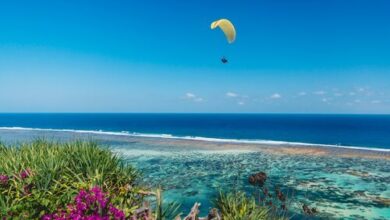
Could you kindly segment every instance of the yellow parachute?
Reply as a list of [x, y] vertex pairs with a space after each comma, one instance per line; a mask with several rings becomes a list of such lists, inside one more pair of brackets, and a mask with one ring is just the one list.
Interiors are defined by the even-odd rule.
[[236, 33], [234, 25], [227, 19], [220, 19], [211, 23], [211, 29], [214, 29], [218, 27], [223, 31], [229, 43], [233, 43], [234, 42], [236, 37]]

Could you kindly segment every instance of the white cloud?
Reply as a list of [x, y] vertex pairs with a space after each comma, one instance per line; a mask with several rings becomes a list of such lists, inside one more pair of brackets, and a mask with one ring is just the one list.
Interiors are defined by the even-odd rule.
[[354, 102], [356, 103], [360, 103], [362, 101], [359, 99], [355, 99]]
[[301, 92], [297, 94], [300, 96], [304, 96], [308, 94], [305, 92]]
[[354, 92], [350, 92], [349, 95], [351, 96], [355, 96], [357, 94]]
[[343, 96], [343, 94], [341, 93], [334, 93], [334, 96], [341, 97], [339, 96]]
[[192, 93], [186, 93], [186, 97], [190, 99], [197, 97]]
[[379, 104], [383, 102], [380, 100], [372, 100], [371, 103], [374, 104]]
[[270, 98], [273, 99], [280, 99], [282, 97], [279, 93], [275, 93], [271, 95]]
[[358, 88], [357, 91], [362, 92], [363, 92], [367, 89], [363, 88]]
[[227, 97], [232, 99], [239, 105], [245, 105], [245, 104], [244, 100], [248, 100], [249, 96], [245, 95], [241, 95], [234, 92], [227, 92], [226, 95]]
[[319, 90], [321, 91], [317, 91], [313, 92], [313, 94], [318, 95], [325, 95], [326, 93], [326, 91]]
[[195, 94], [189, 92], [185, 94], [185, 98], [192, 101], [197, 102], [202, 102], [204, 99], [195, 95]]
[[231, 92], [227, 92], [226, 95], [228, 97], [238, 97], [239, 95], [237, 93]]

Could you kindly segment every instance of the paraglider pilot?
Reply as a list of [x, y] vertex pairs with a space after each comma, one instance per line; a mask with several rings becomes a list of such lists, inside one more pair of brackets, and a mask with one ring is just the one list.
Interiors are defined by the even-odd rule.
[[226, 57], [223, 56], [221, 59], [221, 62], [224, 64], [228, 63], [228, 59], [227, 61]]

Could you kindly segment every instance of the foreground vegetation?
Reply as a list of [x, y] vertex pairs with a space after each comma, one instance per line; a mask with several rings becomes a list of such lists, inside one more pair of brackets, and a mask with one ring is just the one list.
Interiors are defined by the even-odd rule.
[[[112, 153], [109, 149], [100, 147], [94, 142], [55, 143], [42, 140], [38, 140], [31, 143], [12, 146], [0, 145], [0, 216], [4, 219], [42, 219], [46, 220], [55, 219], [143, 219], [147, 220], [180, 219], [179, 204], [163, 204], [161, 190], [150, 191], [142, 187], [140, 175], [134, 168], [128, 165], [118, 156]], [[215, 206], [205, 218], [198, 217], [200, 204], [196, 203], [190, 212], [184, 219], [194, 219], [255, 220], [270, 219], [272, 215], [267, 206], [258, 204], [254, 198], [248, 198], [244, 193], [221, 193], [215, 201]], [[144, 199], [148, 196], [154, 199]], [[149, 201], [153, 201], [152, 206]]]
[[142, 198], [137, 192], [139, 189], [137, 182], [139, 178], [137, 171], [130, 166], [128, 166], [117, 156], [113, 154], [107, 149], [99, 148], [96, 143], [90, 142], [56, 143], [39, 140], [26, 144], [16, 147], [8, 147], [0, 144], [0, 174], [2, 179], [0, 188], [1, 192], [0, 197], [1, 216], [9, 216], [27, 219], [39, 218], [46, 213], [52, 213], [56, 211], [60, 208], [65, 208], [82, 189], [90, 189], [98, 185], [103, 191], [109, 194], [116, 194], [113, 198], [112, 203], [127, 213], [133, 212], [131, 207], [136, 207], [140, 202]]

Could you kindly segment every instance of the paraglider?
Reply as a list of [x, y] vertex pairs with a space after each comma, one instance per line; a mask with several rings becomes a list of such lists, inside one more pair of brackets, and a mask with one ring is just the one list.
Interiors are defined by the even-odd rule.
[[222, 57], [221, 60], [221, 62], [225, 64], [226, 63], [228, 63], [228, 60], [224, 57]]
[[[234, 25], [227, 19], [220, 19], [211, 23], [211, 29], [214, 29], [218, 27], [222, 30], [229, 44], [233, 43], [235, 41], [236, 37], [236, 31]], [[228, 63], [228, 61], [226, 57], [224, 55], [221, 59], [221, 62], [224, 64]]]

